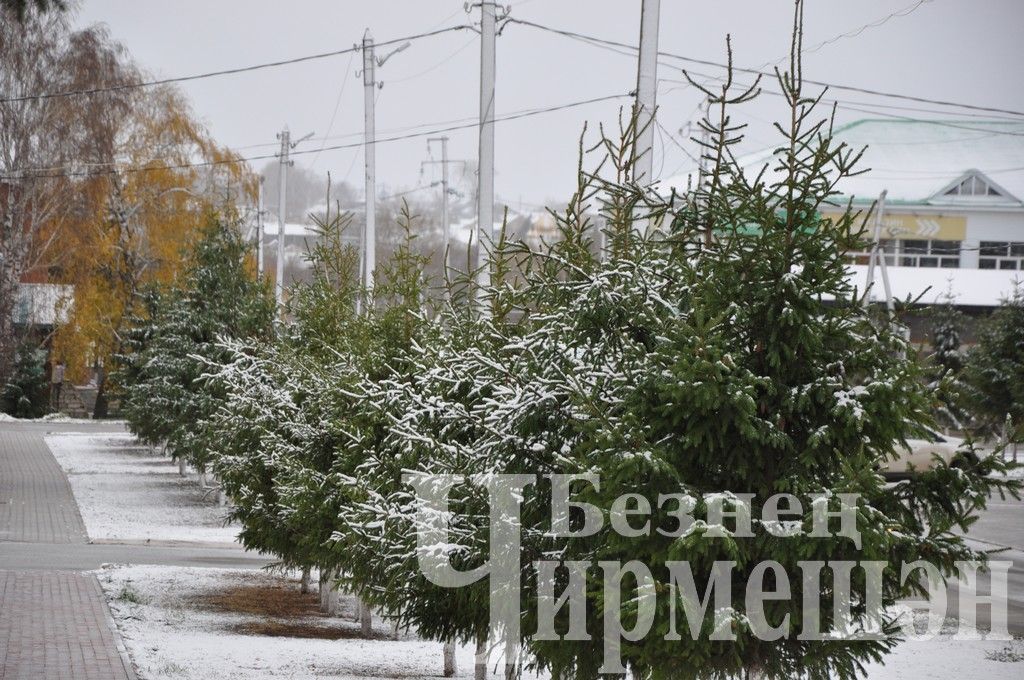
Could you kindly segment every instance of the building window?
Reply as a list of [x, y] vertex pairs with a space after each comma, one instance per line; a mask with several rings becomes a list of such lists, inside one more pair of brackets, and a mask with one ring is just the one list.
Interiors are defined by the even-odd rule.
[[[895, 255], [898, 241], [891, 239], [879, 239], [879, 252], [885, 257], [887, 265], [892, 266], [897, 265]], [[869, 264], [872, 247], [869, 243], [865, 251], [848, 252], [847, 257], [851, 264], [864, 265]]]
[[1024, 242], [1007, 242], [981, 241], [980, 246], [979, 268], [984, 269], [1013, 270], [1024, 269]]
[[945, 196], [993, 196], [997, 197], [1002, 195], [996, 189], [977, 176], [972, 175], [945, 192]]
[[900, 240], [899, 245], [899, 265], [909, 267], [936, 268], [958, 268], [960, 264], [960, 241], [936, 240]]
[[[880, 239], [878, 248], [889, 266], [897, 266], [931, 268], [959, 268], [961, 241], [939, 240], [906, 240]], [[848, 257], [852, 263], [865, 265], [869, 263], [870, 247], [864, 252], [849, 253]]]

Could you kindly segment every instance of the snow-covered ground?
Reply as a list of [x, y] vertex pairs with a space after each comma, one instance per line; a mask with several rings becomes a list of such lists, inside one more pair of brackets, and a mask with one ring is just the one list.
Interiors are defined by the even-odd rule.
[[0, 422], [16, 422], [20, 423], [39, 422], [79, 423], [90, 423], [105, 422], [112, 423], [118, 421], [98, 421], [86, 418], [74, 418], [62, 413], [51, 413], [38, 418], [17, 418], [6, 413], [0, 412]]
[[[297, 580], [278, 577], [261, 572], [165, 567], [115, 567], [101, 570], [99, 577], [118, 627], [142, 680], [209, 680], [259, 680], [282, 677], [298, 680], [321, 678], [352, 680], [372, 678], [414, 680], [442, 676], [442, 645], [403, 634], [393, 641], [390, 625], [374, 618], [374, 639], [359, 638], [358, 625], [352, 621], [353, 599], [342, 596], [341, 617], [326, 617], [313, 611], [293, 612], [286, 616], [268, 616], [254, 600], [263, 603], [275, 596], [265, 594], [286, 587], [285, 599], [301, 602]], [[457, 651], [458, 677], [473, 677], [473, 652], [467, 647]], [[270, 627], [300, 628], [307, 637], [278, 637], [251, 631], [254, 626], [260, 631]], [[222, 602], [226, 593], [239, 594], [235, 605], [226, 612]], [[244, 596], [246, 589], [252, 593], [251, 599]], [[315, 610], [315, 602], [305, 609]]]
[[214, 492], [200, 489], [195, 478], [181, 478], [176, 465], [169, 458], [136, 443], [132, 435], [118, 433], [76, 434], [49, 435], [45, 440], [68, 476], [90, 538], [94, 541], [176, 541], [214, 543], [233, 543], [238, 533], [238, 526], [224, 526], [226, 509], [217, 505]]
[[924, 634], [929, 623], [937, 628], [941, 625], [941, 633], [932, 639], [903, 641], [886, 659], [884, 664], [867, 664], [866, 680], [1018, 680], [1024, 676], [1024, 640], [1016, 639], [1010, 641], [975, 639], [954, 640], [957, 630], [957, 622], [954, 618], [945, 620], [935, 619], [930, 620], [927, 614], [918, 613], [915, 618], [918, 633]]
[[[406, 680], [441, 676], [441, 645], [406, 635], [391, 641], [389, 624], [376, 620], [374, 639], [363, 639], [350, 616], [355, 608], [351, 598], [342, 599], [342, 616], [330, 618], [319, 615], [310, 597], [303, 604], [296, 581], [256, 571], [160, 567], [121, 566], [101, 570], [100, 577], [112, 610], [142, 680], [178, 679], [182, 680], [290, 678], [402, 678]], [[225, 509], [217, 506], [212, 494], [200, 490], [194, 478], [182, 479], [172, 461], [139, 445], [126, 433], [50, 435], [46, 441], [67, 473], [91, 538], [101, 540], [128, 540], [230, 542], [237, 530], [222, 526]], [[1016, 680], [1024, 675], [1024, 641], [958, 641], [948, 632], [933, 640], [904, 642], [882, 665], [869, 665], [867, 680], [938, 680], [955, 679]], [[267, 601], [276, 599], [302, 605], [283, 616], [267, 612]], [[459, 677], [472, 677], [473, 650], [459, 649]], [[235, 592], [242, 607], [225, 606], [216, 597]]]
[[[408, 680], [440, 676], [442, 645], [405, 635], [391, 641], [388, 624], [375, 620], [374, 640], [358, 638], [357, 625], [350, 620], [355, 607], [351, 598], [342, 597], [342, 616], [330, 618], [315, 613], [314, 596], [308, 596], [305, 609], [268, 616], [266, 602], [280, 596], [285, 603], [301, 601], [297, 581], [260, 572], [168, 567], [118, 567], [101, 570], [100, 579], [123, 637], [143, 680], [178, 678], [182, 680], [292, 678], [298, 680], [329, 677], [350, 680], [373, 678], [402, 678]], [[951, 628], [934, 640], [902, 643], [883, 665], [870, 665], [866, 680], [1017, 680], [1024, 675], [1024, 641], [953, 641]], [[459, 677], [472, 677], [473, 654], [469, 647], [458, 651]], [[307, 637], [270, 636], [257, 631], [287, 628], [302, 629]], [[224, 600], [236, 603], [225, 609]]]

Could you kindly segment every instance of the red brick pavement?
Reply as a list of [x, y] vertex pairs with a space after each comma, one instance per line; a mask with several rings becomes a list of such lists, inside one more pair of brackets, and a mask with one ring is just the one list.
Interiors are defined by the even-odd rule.
[[[115, 629], [101, 588], [95, 575], [69, 571], [0, 571], [0, 680], [134, 680], [135, 676], [126, 651]], [[0, 430], [0, 551], [4, 551], [4, 541], [63, 544], [86, 542], [86, 531], [66, 477], [43, 440], [43, 432], [3, 426]]]
[[55, 543], [86, 542], [86, 531], [66, 476], [43, 440], [43, 432], [26, 431], [10, 427], [0, 430], [0, 541]]
[[101, 588], [95, 575], [70, 572], [31, 571], [27, 572], [0, 572], [0, 680], [131, 680], [135, 678], [126, 652], [113, 626]]

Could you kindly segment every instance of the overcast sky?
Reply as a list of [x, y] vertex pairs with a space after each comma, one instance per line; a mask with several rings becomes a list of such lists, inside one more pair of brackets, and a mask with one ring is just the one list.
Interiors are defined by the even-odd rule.
[[[478, 20], [478, 10], [465, 14], [462, 0], [218, 0], [85, 0], [77, 21], [82, 25], [104, 22], [143, 67], [160, 77], [185, 75], [342, 49], [360, 41], [368, 27], [378, 42]], [[824, 45], [805, 56], [806, 78], [944, 100], [1024, 111], [1024, 0], [930, 0], [908, 14]], [[219, 141], [250, 157], [275, 152], [275, 133], [287, 124], [295, 137], [315, 131], [316, 139], [301, 144], [301, 150], [361, 141], [364, 87], [355, 74], [361, 59], [343, 56], [182, 84], [198, 114]], [[497, 115], [632, 91], [636, 78], [636, 59], [524, 26], [510, 24], [497, 40]], [[411, 126], [476, 118], [478, 111], [479, 40], [475, 32], [458, 31], [418, 40], [377, 71], [383, 85], [377, 104], [377, 132], [383, 137], [406, 133]], [[573, 187], [577, 139], [585, 121], [613, 123], [625, 98], [496, 124], [496, 191], [513, 206], [564, 198]], [[662, 0], [660, 48], [664, 51], [723, 62], [725, 35], [731, 33], [737, 65], [759, 67], [787, 55], [792, 0]], [[511, 16], [555, 27], [633, 44], [638, 41], [640, 0], [523, 0], [511, 3]], [[806, 0], [806, 49], [915, 5], [914, 0]], [[420, 178], [420, 162], [428, 157], [425, 137], [378, 144], [378, 186], [383, 191], [432, 182], [431, 168]], [[678, 68], [661, 65], [658, 118], [694, 154], [696, 146], [678, 133], [696, 115], [700, 94], [670, 81], [682, 79]], [[362, 187], [362, 152], [356, 148], [295, 157], [296, 163]], [[782, 99], [768, 95], [737, 114], [751, 125], [748, 148], [759, 148], [773, 142], [767, 122], [781, 115]], [[656, 148], [654, 171], [666, 178], [693, 165], [664, 133]], [[477, 151], [476, 130], [449, 131], [451, 159], [474, 158]], [[897, 105], [942, 108], [834, 90], [834, 96], [863, 108]], [[951, 108], [944, 114], [878, 109], [912, 117], [964, 118], [964, 112]], [[843, 122], [873, 115], [849, 110], [838, 113]], [[713, 67], [693, 67], [702, 73], [721, 75]]]

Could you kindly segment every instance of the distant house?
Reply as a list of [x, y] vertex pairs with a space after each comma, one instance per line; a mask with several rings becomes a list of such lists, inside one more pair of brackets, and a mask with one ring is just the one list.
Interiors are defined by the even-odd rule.
[[41, 282], [23, 282], [19, 284], [17, 297], [13, 311], [14, 324], [25, 327], [30, 327], [40, 330], [50, 330], [56, 325], [66, 320], [66, 312], [63, 303], [71, 298], [74, 290], [73, 286]]
[[[855, 209], [868, 209], [885, 189], [887, 193], [881, 227], [880, 246], [885, 255], [894, 298], [921, 298], [920, 303], [933, 304], [951, 289], [958, 305], [974, 315], [996, 306], [1012, 289], [1016, 278], [1024, 282], [1024, 121], [986, 120], [948, 120], [866, 119], [835, 129], [834, 139], [856, 149], [867, 147], [858, 167], [869, 172], [845, 179], [838, 187], [843, 194], [838, 203], [851, 199]], [[862, 287], [866, 284], [868, 253], [850, 253], [850, 278]], [[772, 154], [769, 150], [743, 158], [743, 166], [758, 170]], [[685, 187], [685, 176], [664, 181], [665, 186]], [[909, 319], [917, 337], [923, 333], [922, 320]], [[881, 281], [875, 281], [875, 299], [881, 299]], [[840, 210], [822, 211], [835, 216]]]

